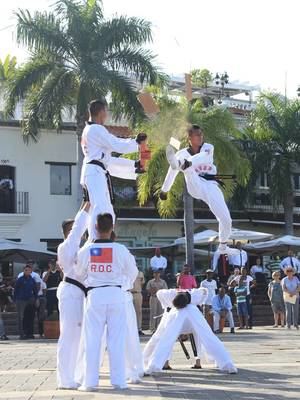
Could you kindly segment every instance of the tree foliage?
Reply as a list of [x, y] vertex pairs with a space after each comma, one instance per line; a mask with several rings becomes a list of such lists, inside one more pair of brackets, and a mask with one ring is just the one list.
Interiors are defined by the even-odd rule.
[[58, 0], [50, 11], [44, 12], [37, 11], [32, 13], [25, 9], [17, 11], [17, 42], [29, 49], [30, 57], [16, 72], [9, 82], [6, 111], [9, 115], [13, 115], [17, 102], [24, 101], [24, 114], [23, 133], [25, 138], [37, 140], [41, 124], [60, 129], [62, 122], [62, 113], [65, 109], [76, 110], [77, 125], [85, 119], [87, 103], [94, 98], [111, 95], [111, 108], [115, 117], [124, 116], [132, 120], [144, 116], [142, 108], [137, 99], [137, 83], [141, 84], [145, 82], [155, 83], [159, 78], [165, 79], [153, 63], [154, 55], [144, 47], [152, 41], [151, 24], [144, 19], [123, 16], [106, 19], [103, 13], [102, 1], [93, 0]]

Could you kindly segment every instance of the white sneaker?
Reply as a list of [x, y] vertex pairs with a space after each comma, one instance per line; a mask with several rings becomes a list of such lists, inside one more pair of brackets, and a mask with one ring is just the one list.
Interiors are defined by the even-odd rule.
[[176, 153], [174, 149], [171, 145], [167, 145], [166, 150], [166, 157], [172, 169], [177, 170], [179, 170], [181, 165], [180, 161], [177, 159], [175, 155]]
[[93, 392], [97, 391], [97, 387], [92, 387], [80, 386], [78, 389], [78, 391], [87, 392]]
[[125, 385], [112, 385], [113, 389], [120, 390], [128, 389], [128, 387], [125, 383]]
[[239, 255], [240, 253], [241, 252], [237, 249], [228, 247], [227, 244], [223, 243], [220, 243], [217, 250], [220, 254], [235, 255]]

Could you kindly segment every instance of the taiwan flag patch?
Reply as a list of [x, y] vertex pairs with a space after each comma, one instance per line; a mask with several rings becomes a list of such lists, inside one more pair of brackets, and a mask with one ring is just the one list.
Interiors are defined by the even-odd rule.
[[90, 251], [90, 259], [91, 263], [112, 263], [112, 248], [91, 248]]

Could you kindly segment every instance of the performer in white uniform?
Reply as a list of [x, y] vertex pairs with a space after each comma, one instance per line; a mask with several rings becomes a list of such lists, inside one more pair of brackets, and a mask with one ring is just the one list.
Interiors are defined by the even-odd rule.
[[86, 280], [88, 291], [83, 327], [84, 361], [82, 386], [78, 390], [87, 391], [92, 390], [98, 386], [101, 343], [105, 327], [107, 327], [107, 343], [109, 359], [111, 384], [116, 388], [122, 389], [127, 388], [125, 370], [126, 311], [124, 292], [121, 288], [126, 278], [130, 282], [134, 281], [138, 273], [134, 258], [124, 245], [110, 241], [113, 228], [113, 217], [109, 214], [103, 214], [97, 216], [97, 227], [99, 238], [94, 243], [89, 243], [78, 252], [78, 271], [81, 279]]
[[237, 252], [226, 245], [231, 233], [232, 220], [222, 192], [218, 184], [215, 180], [210, 180], [217, 172], [216, 167], [213, 163], [214, 146], [204, 142], [204, 137], [203, 133], [198, 125], [192, 125], [188, 130], [188, 136], [190, 147], [180, 150], [176, 154], [172, 146], [167, 146], [167, 158], [170, 164], [169, 169], [162, 187], [160, 197], [164, 201], [167, 197], [167, 193], [171, 188], [179, 171], [184, 173], [185, 180], [189, 194], [194, 198], [199, 199], [205, 202], [216, 217], [219, 223], [219, 239], [220, 243], [218, 251], [222, 254], [232, 254]]
[[58, 246], [58, 262], [64, 274], [64, 279], [59, 285], [57, 292], [57, 296], [59, 301], [60, 321], [60, 335], [57, 347], [57, 378], [58, 388], [72, 389], [78, 387], [75, 377], [75, 371], [78, 358], [83, 316], [83, 308], [85, 296], [85, 288], [83, 283], [77, 275], [76, 267], [76, 261], [81, 239], [87, 227], [89, 203], [85, 203], [76, 216], [74, 220], [67, 220], [63, 222], [62, 227], [65, 240]]
[[204, 303], [207, 293], [206, 289], [201, 288], [195, 289], [189, 292], [179, 292], [175, 289], [163, 290], [158, 291], [157, 295], [162, 305], [165, 310], [169, 307], [172, 307], [169, 312], [165, 311], [158, 329], [147, 344], [144, 350], [144, 368], [146, 373], [149, 373], [161, 371], [165, 363], [169, 359], [173, 347], [179, 335], [187, 333], [193, 333], [197, 350], [197, 356], [202, 359], [205, 352], [206, 357], [215, 361], [218, 368], [224, 372], [233, 373], [238, 372], [231, 359], [222, 342], [214, 335], [206, 321], [196, 305]]
[[109, 169], [116, 176], [128, 179], [132, 179], [128, 175], [128, 171], [135, 171], [135, 161], [115, 158], [112, 162], [110, 168], [108, 168], [111, 158], [111, 152], [121, 153], [119, 154], [137, 152], [139, 149], [139, 144], [143, 143], [146, 139], [146, 135], [140, 133], [136, 139], [121, 139], [108, 132], [104, 125], [107, 115], [107, 104], [105, 100], [95, 100], [90, 103], [89, 107], [90, 119], [83, 131], [81, 144], [84, 157], [81, 174], [81, 185], [88, 190], [89, 198], [91, 205], [89, 228], [89, 239], [92, 240], [97, 237], [95, 226], [97, 215], [101, 213], [109, 213], [115, 218], [112, 202], [112, 194], [109, 185]]

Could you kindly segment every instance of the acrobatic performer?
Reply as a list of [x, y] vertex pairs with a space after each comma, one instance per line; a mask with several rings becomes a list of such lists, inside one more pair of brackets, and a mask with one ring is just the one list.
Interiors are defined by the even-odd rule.
[[214, 176], [217, 172], [216, 167], [213, 163], [214, 146], [204, 142], [204, 134], [198, 125], [192, 125], [187, 131], [190, 146], [181, 150], [176, 153], [173, 147], [169, 145], [166, 151], [166, 155], [170, 166], [160, 193], [161, 200], [167, 200], [167, 193], [171, 188], [177, 175], [180, 171], [184, 173], [185, 180], [189, 194], [195, 199], [199, 199], [205, 202], [216, 217], [219, 223], [219, 245], [218, 252], [221, 254], [236, 254], [236, 249], [231, 249], [226, 245], [231, 234], [232, 220], [222, 192]]
[[91, 206], [89, 226], [89, 239], [92, 240], [97, 237], [95, 226], [97, 215], [104, 213], [109, 213], [115, 218], [112, 202], [113, 196], [109, 170], [116, 176], [126, 179], [130, 179], [135, 178], [135, 172], [139, 172], [139, 162], [131, 160], [114, 158], [112, 160], [111, 153], [115, 152], [120, 154], [138, 152], [139, 146], [145, 142], [147, 136], [144, 134], [138, 134], [136, 139], [125, 139], [119, 138], [108, 132], [104, 125], [107, 115], [107, 104], [105, 100], [94, 100], [89, 105], [89, 120], [83, 131], [81, 144], [84, 157], [81, 174], [81, 185], [87, 189]]
[[[207, 289], [200, 288], [187, 292], [179, 292], [175, 289], [161, 290], [157, 292], [157, 296], [165, 311], [159, 327], [146, 346], [143, 353], [144, 359], [144, 368], [146, 373], [158, 372], [162, 370], [165, 363], [169, 358], [173, 347], [178, 337], [182, 334], [193, 334], [197, 351], [197, 357], [202, 357], [204, 354], [208, 360], [214, 360], [217, 367], [222, 371], [235, 374], [237, 370], [223, 344], [214, 334], [202, 314], [197, 307], [197, 305], [203, 303], [207, 294]], [[172, 308], [168, 313], [167, 308]]]
[[83, 310], [85, 295], [85, 287], [83, 282], [77, 274], [76, 260], [79, 249], [82, 236], [87, 228], [88, 214], [90, 206], [88, 202], [82, 205], [81, 209], [77, 214], [74, 220], [65, 220], [62, 224], [62, 228], [65, 241], [58, 246], [58, 262], [64, 274], [64, 279], [59, 285], [57, 295], [59, 301], [60, 321], [60, 335], [57, 347], [57, 378], [58, 388], [69, 389], [73, 389], [78, 387], [75, 376], [75, 371], [77, 364], [80, 351], [79, 349], [83, 316]]

